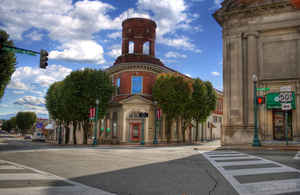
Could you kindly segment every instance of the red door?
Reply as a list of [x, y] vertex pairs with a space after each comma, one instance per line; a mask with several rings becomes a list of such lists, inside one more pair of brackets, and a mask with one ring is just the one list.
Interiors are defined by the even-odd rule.
[[131, 126], [131, 140], [134, 141], [139, 141], [140, 137], [140, 130], [141, 124], [139, 123], [132, 123]]

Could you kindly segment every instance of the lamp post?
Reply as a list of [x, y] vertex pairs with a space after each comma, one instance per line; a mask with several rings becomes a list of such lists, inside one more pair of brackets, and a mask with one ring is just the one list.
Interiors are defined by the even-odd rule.
[[261, 144], [259, 140], [258, 134], [257, 117], [257, 100], [256, 102], [257, 96], [257, 91], [256, 87], [257, 81], [258, 80], [256, 75], [254, 74], [253, 73], [252, 79], [254, 83], [254, 101], [253, 99], [254, 107], [254, 134], [252, 146], [257, 147], [261, 146]]
[[157, 101], [154, 101], [155, 109], [155, 128], [154, 137], [153, 144], [158, 144], [157, 137], [157, 120], [158, 122], [157, 117], [158, 119], [157, 114]]
[[96, 115], [94, 121], [95, 119], [94, 134], [93, 145], [96, 145], [97, 143], [97, 127], [98, 113], [98, 109], [99, 101], [100, 100], [96, 99]]

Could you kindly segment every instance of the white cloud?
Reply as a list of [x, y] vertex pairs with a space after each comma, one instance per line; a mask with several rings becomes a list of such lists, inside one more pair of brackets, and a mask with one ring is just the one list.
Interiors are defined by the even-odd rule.
[[12, 89], [27, 90], [29, 89], [27, 86], [18, 79], [16, 78], [17, 79], [12, 79], [7, 87], [8, 88]]
[[52, 1], [30, 0], [32, 1], [24, 0], [13, 1], [9, 0], [2, 0], [0, 7], [0, 17], [4, 27], [14, 39], [22, 39], [22, 34], [33, 27], [39, 29], [44, 29], [48, 31], [50, 36], [53, 40], [57, 40], [61, 42], [64, 42], [75, 39], [91, 39], [93, 34], [98, 31], [104, 29], [115, 29], [116, 27], [111, 23], [111, 19], [107, 14], [108, 11], [114, 9], [111, 5], [97, 1], [89, 1], [87, 0], [79, 1], [72, 5], [72, 0], [58, 0]]
[[162, 41], [167, 45], [175, 47], [175, 48], [187, 50], [196, 52], [197, 53], [202, 53], [202, 50], [196, 48], [196, 46], [192, 43], [191, 42], [188, 38], [183, 36], [184, 37], [180, 37], [171, 39], [167, 38], [163, 38], [163, 40]]
[[218, 72], [212, 72], [210, 73], [214, 76], [220, 76], [220, 73]]
[[26, 66], [24, 67], [17, 68], [15, 72], [13, 74], [9, 86], [8, 84], [8, 88], [14, 89], [25, 90], [41, 95], [41, 93], [42, 93], [38, 87], [49, 87], [53, 82], [63, 80], [67, 75], [71, 73], [72, 70], [68, 68], [58, 65], [49, 65], [46, 69], [34, 68]]
[[40, 97], [29, 96], [25, 96], [21, 98], [19, 98], [16, 102], [15, 100], [14, 104], [21, 105], [37, 106], [41, 106], [45, 105], [45, 99]]
[[122, 32], [121, 31], [117, 31], [117, 32], [112, 33], [108, 35], [109, 38], [114, 39], [121, 38], [122, 36]]
[[24, 94], [24, 91], [14, 91], [11, 93], [18, 94]]
[[30, 33], [25, 35], [25, 37], [35, 41], [37, 41], [41, 40], [43, 35], [37, 31], [33, 31]]
[[95, 42], [96, 41], [86, 40], [78, 40], [80, 41], [75, 40], [70, 42], [63, 44], [62, 49], [63, 47], [63, 51], [51, 51], [49, 55], [49, 59], [59, 59], [73, 61], [78, 61], [91, 63], [102, 64], [106, 61], [105, 60], [103, 56], [103, 51], [104, 53], [102, 46]]
[[165, 55], [166, 58], [186, 58], [188, 57], [184, 54], [182, 54], [175, 52], [169, 51], [171, 52], [167, 52]]
[[112, 45], [110, 49], [112, 49], [108, 52], [108, 56], [109, 55], [114, 58], [116, 58], [121, 55], [121, 45]]

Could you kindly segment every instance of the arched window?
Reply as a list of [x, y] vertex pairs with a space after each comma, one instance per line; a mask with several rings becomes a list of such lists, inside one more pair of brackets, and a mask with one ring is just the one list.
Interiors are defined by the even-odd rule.
[[129, 54], [133, 54], [134, 52], [134, 42], [130, 41], [129, 42]]
[[150, 41], [148, 41], [144, 43], [143, 46], [143, 54], [146, 55], [150, 55]]

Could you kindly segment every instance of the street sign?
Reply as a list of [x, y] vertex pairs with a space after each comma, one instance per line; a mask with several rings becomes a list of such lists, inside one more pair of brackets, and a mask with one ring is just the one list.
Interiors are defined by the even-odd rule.
[[292, 108], [291, 103], [282, 103], [282, 110], [291, 110]]
[[37, 54], [39, 53], [34, 51], [28, 50], [27, 50], [19, 48], [7, 46], [4, 46], [2, 49], [6, 51], [18, 53], [31, 55], [34, 56]]
[[271, 89], [269, 88], [258, 88], [255, 90], [260, 91], [269, 91]]
[[36, 128], [42, 128], [43, 127], [43, 123], [41, 122], [37, 122], [36, 124]]
[[292, 91], [292, 87], [290, 86], [281, 86], [280, 88], [280, 92], [291, 92]]
[[279, 102], [281, 103], [285, 103], [292, 102], [293, 98], [292, 92], [283, 92], [279, 94]]

